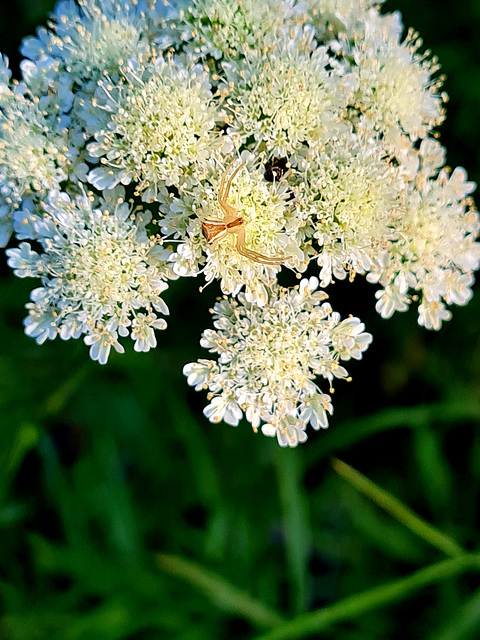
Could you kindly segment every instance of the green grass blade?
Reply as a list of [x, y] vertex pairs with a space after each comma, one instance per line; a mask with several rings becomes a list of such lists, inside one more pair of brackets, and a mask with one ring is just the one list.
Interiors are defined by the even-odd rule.
[[68, 403], [71, 397], [79, 387], [81, 383], [87, 375], [91, 365], [89, 363], [76, 369], [72, 375], [62, 381], [59, 385], [45, 400], [42, 407], [42, 413], [46, 416], [56, 416], [60, 414]]
[[447, 625], [437, 630], [429, 636], [429, 640], [472, 640], [480, 636], [480, 591], [477, 591], [463, 606], [460, 610]]
[[15, 473], [23, 460], [26, 454], [29, 451], [39, 443], [40, 431], [36, 425], [31, 423], [22, 423], [16, 434], [15, 440], [9, 452], [7, 463], [5, 466], [5, 471], [12, 474]]
[[[164, 399], [176, 432], [182, 436], [186, 452], [196, 481], [195, 485], [205, 505], [211, 506], [220, 504], [222, 494], [220, 481], [214, 459], [207, 446], [205, 435], [198, 417], [192, 413], [187, 403], [179, 400], [180, 396], [170, 382], [165, 382]], [[178, 379], [177, 384], [185, 384], [185, 379]], [[182, 398], [186, 400], [185, 393]]]
[[422, 519], [397, 499], [347, 464], [337, 459], [333, 459], [332, 464], [335, 471], [359, 491], [377, 504], [414, 533], [433, 546], [450, 556], [463, 555], [464, 551], [458, 543], [444, 533]]
[[297, 614], [307, 610], [308, 555], [310, 543], [310, 530], [308, 522], [307, 501], [304, 488], [301, 481], [300, 452], [296, 450], [285, 450], [277, 448], [275, 456], [280, 497], [283, 509], [287, 560], [293, 595], [293, 610]]
[[247, 620], [254, 626], [262, 628], [271, 628], [283, 622], [281, 615], [255, 599], [248, 594], [219, 576], [195, 563], [177, 556], [162, 554], [157, 554], [156, 560], [159, 567], [165, 572], [185, 581], [202, 592], [210, 601], [220, 608], [232, 614], [237, 615]]
[[427, 586], [461, 574], [468, 570], [480, 570], [480, 560], [479, 556], [464, 554], [424, 568], [406, 577], [348, 597], [335, 604], [314, 612], [303, 614], [288, 622], [257, 638], [257, 640], [295, 640], [321, 632], [337, 623], [355, 618], [379, 608], [403, 599]]
[[28, 422], [21, 423], [15, 433], [11, 432], [7, 432], [2, 440], [2, 445], [0, 448], [0, 504], [3, 503], [9, 491], [10, 487], [15, 475], [28, 452], [36, 446], [39, 442], [41, 430], [36, 424]]
[[417, 466], [419, 479], [422, 485], [422, 492], [428, 500], [435, 514], [443, 519], [451, 513], [451, 507], [453, 500], [453, 480], [450, 465], [442, 449], [439, 431], [427, 426], [422, 426], [413, 432], [413, 451]]

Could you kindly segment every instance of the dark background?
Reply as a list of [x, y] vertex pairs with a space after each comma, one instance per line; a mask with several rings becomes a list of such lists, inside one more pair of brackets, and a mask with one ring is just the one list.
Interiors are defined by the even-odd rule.
[[[454, 308], [454, 318], [438, 334], [417, 327], [415, 310], [384, 321], [373, 312], [375, 288], [363, 282], [335, 286], [331, 297], [334, 308], [362, 317], [375, 340], [362, 361], [349, 366], [354, 382], [337, 386], [334, 399], [335, 413], [328, 432], [310, 432], [308, 442], [297, 450], [281, 451], [275, 441], [254, 434], [245, 422], [238, 429], [209, 423], [201, 414], [206, 398], [188, 388], [181, 372], [183, 365], [205, 355], [197, 342], [210, 321], [209, 308], [218, 292], [211, 286], [200, 297], [195, 279], [172, 283], [167, 300], [173, 314], [167, 331], [159, 335], [159, 347], [154, 353], [113, 355], [106, 368], [90, 361], [82, 342], [36, 344], [22, 333], [23, 306], [33, 285], [8, 273], [3, 256], [1, 260], [0, 307], [0, 637], [12, 640], [148, 640], [251, 639], [259, 633], [232, 586], [288, 617], [340, 601], [347, 596], [406, 576], [444, 557], [372, 503], [331, 469], [332, 454], [348, 462], [469, 550], [479, 548], [480, 432], [480, 290], [466, 308]], [[387, 2], [386, 9], [402, 11], [406, 26], [414, 26], [441, 61], [451, 99], [441, 137], [451, 166], [464, 165], [473, 180], [480, 182], [480, 2], [439, 3], [435, 0]], [[480, 584], [476, 574], [444, 580], [405, 599], [365, 614], [310, 637], [345, 640], [450, 640], [480, 637]], [[0, 5], [0, 47], [17, 69], [19, 41], [44, 22], [54, 3], [47, 0], [2, 1]], [[184, 573], [157, 554], [172, 554], [194, 562]]]

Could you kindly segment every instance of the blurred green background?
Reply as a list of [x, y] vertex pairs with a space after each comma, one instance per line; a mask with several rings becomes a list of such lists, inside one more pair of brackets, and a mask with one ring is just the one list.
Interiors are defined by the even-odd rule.
[[[200, 297], [195, 279], [173, 283], [168, 298], [173, 318], [155, 353], [114, 355], [106, 368], [88, 360], [86, 347], [80, 343], [52, 343], [39, 347], [22, 333], [23, 308], [32, 283], [12, 277], [1, 258], [0, 292], [0, 638], [10, 640], [198, 640], [308, 637], [342, 640], [455, 640], [480, 638], [480, 563], [474, 553], [480, 549], [480, 289], [467, 307], [454, 309], [454, 318], [439, 334], [418, 328], [414, 310], [385, 322], [374, 313], [374, 287], [360, 281], [331, 291], [334, 308], [360, 316], [375, 337], [362, 362], [349, 366], [354, 382], [336, 386], [334, 415], [328, 432], [311, 432], [307, 444], [295, 450], [281, 451], [275, 441], [254, 434], [245, 423], [237, 429], [208, 423], [201, 414], [205, 398], [188, 388], [181, 372], [183, 365], [203, 355], [198, 343], [201, 331], [210, 324], [209, 308], [218, 292], [211, 286]], [[402, 11], [406, 26], [414, 26], [441, 61], [451, 99], [441, 139], [447, 147], [449, 164], [465, 166], [473, 180], [480, 182], [480, 1], [441, 4], [436, 0], [389, 0], [385, 9]], [[20, 39], [45, 22], [52, 0], [18, 0], [0, 3], [0, 47], [17, 67]], [[330, 461], [337, 456], [375, 482], [370, 485], [350, 468]], [[416, 512], [418, 519], [393, 499], [391, 495]]]

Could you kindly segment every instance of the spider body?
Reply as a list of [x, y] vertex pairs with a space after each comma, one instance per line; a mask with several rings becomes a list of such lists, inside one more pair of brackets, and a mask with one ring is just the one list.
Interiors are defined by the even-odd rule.
[[203, 222], [202, 227], [202, 233], [209, 244], [222, 239], [229, 233], [234, 233], [236, 228], [245, 224], [242, 217], [238, 216], [237, 218], [227, 223], [223, 220], [214, 221], [213, 219], [209, 219]]
[[235, 208], [226, 201], [228, 197], [233, 180], [239, 171], [245, 166], [243, 163], [236, 168], [230, 176], [226, 184], [226, 180], [229, 170], [233, 163], [232, 161], [227, 167], [221, 179], [218, 195], [218, 202], [221, 210], [224, 215], [223, 219], [218, 219], [208, 218], [204, 219], [202, 226], [202, 233], [208, 244], [214, 244], [220, 241], [230, 234], [236, 237], [236, 241], [235, 248], [239, 254], [261, 264], [272, 265], [279, 265], [284, 261], [285, 257], [269, 257], [259, 253], [246, 247], [245, 226], [245, 221]]

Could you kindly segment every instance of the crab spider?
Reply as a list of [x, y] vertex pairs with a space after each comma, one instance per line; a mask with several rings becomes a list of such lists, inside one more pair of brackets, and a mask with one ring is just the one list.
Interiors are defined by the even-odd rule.
[[227, 203], [228, 197], [233, 180], [238, 173], [246, 164], [242, 163], [232, 172], [225, 187], [226, 178], [230, 169], [234, 162], [233, 160], [225, 170], [220, 183], [218, 194], [218, 201], [220, 208], [224, 215], [223, 219], [218, 219], [208, 218], [204, 219], [202, 226], [202, 233], [208, 244], [213, 244], [218, 242], [224, 238], [229, 234], [236, 236], [236, 243], [235, 248], [239, 254], [259, 263], [267, 265], [279, 265], [285, 260], [285, 256], [273, 257], [269, 257], [259, 253], [246, 247], [245, 221], [235, 208]]

